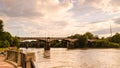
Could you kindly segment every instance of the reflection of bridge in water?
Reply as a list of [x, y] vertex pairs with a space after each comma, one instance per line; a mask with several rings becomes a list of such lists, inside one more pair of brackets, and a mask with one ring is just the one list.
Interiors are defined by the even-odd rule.
[[58, 40], [66, 40], [67, 42], [67, 48], [70, 49], [74, 47], [74, 41], [78, 40], [77, 39], [73, 39], [65, 37], [19, 37], [17, 38], [21, 41], [28, 40], [41, 40], [46, 41], [46, 45], [44, 47], [45, 50], [50, 50], [50, 47], [51, 41]]

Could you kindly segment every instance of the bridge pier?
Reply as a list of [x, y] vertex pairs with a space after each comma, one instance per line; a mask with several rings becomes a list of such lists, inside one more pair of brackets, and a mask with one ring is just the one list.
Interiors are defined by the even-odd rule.
[[46, 38], [46, 43], [44, 47], [44, 50], [50, 50], [50, 38], [48, 38], [50, 37]]
[[50, 38], [47, 38], [46, 41], [46, 43], [44, 47], [44, 58], [50, 58]]

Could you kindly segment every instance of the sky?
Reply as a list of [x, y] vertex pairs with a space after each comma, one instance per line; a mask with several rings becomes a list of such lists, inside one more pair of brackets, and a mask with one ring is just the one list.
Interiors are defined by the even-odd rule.
[[0, 19], [3, 20], [4, 24], [4, 30], [10, 32], [13, 36], [28, 37], [51, 37], [64, 37], [76, 34], [83, 34], [86, 32], [90, 32], [94, 34], [94, 35], [98, 35], [100, 37], [107, 37], [111, 36], [110, 31], [110, 25], [111, 23], [112, 34], [115, 34], [116, 32], [120, 32], [120, 0], [0, 0]]

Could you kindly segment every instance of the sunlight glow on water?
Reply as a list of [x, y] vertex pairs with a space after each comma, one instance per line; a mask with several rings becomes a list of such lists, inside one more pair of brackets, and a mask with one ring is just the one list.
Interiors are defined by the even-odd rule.
[[36, 53], [36, 63], [35, 61], [37, 68], [120, 68], [120, 50], [118, 49], [90, 49], [84, 50], [80, 49], [68, 50], [65, 48], [51, 48], [50, 52], [47, 53], [51, 56], [50, 57], [44, 58], [44, 50], [42, 49], [29, 49], [25, 50], [24, 48], [24, 51], [32, 51]]

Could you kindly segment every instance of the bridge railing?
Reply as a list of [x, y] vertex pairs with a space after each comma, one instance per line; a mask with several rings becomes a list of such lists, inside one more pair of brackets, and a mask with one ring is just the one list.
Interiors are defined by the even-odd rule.
[[6, 56], [6, 60], [13, 62], [17, 64], [17, 67], [28, 68], [36, 68], [34, 63], [35, 59], [35, 53], [26, 53], [26, 54], [20, 51], [8, 50]]

